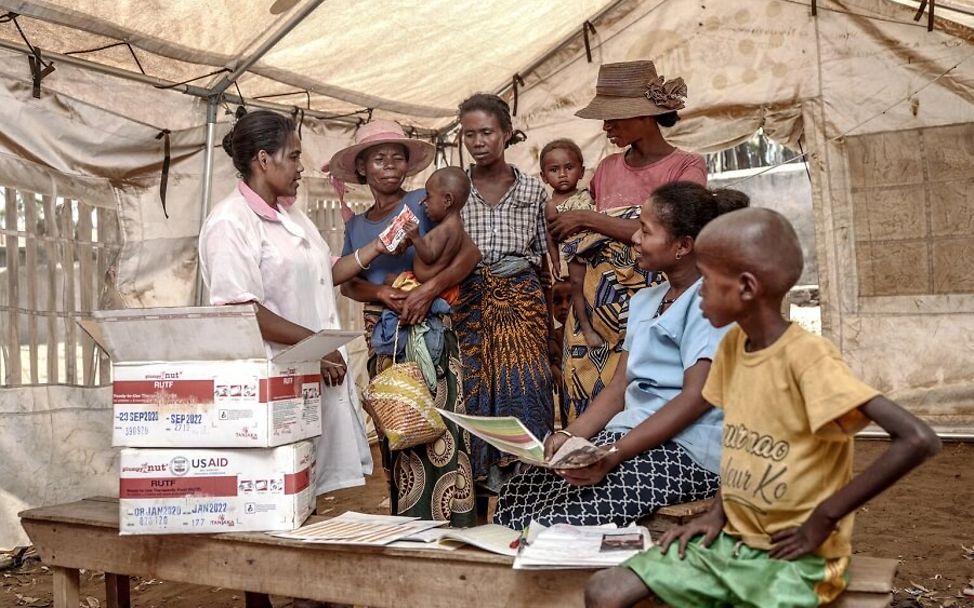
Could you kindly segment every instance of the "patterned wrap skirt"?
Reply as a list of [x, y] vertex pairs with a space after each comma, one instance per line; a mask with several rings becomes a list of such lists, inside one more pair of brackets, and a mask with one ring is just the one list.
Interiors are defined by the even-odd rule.
[[[431, 443], [402, 450], [391, 451], [384, 437], [379, 437], [379, 446], [389, 485], [392, 514], [450, 522], [451, 527], [468, 527], [476, 525], [475, 498], [470, 456], [471, 450], [470, 435], [449, 421], [444, 420], [448, 431]], [[439, 361], [435, 362], [438, 385], [434, 398], [436, 406], [447, 410], [464, 413], [463, 399], [460, 393], [462, 386], [461, 362], [456, 334], [452, 330], [450, 317], [445, 315], [441, 317], [445, 327], [444, 348]], [[371, 345], [372, 332], [384, 309], [368, 304], [364, 312], [366, 341], [369, 345], [368, 371], [370, 379], [393, 364], [391, 357], [375, 355]]]
[[[464, 377], [464, 393], [467, 414], [486, 416], [515, 416], [539, 439], [552, 432], [554, 415], [553, 386], [547, 344], [549, 323], [547, 307], [538, 274], [532, 269], [521, 271], [511, 276], [501, 276], [486, 268], [479, 268], [465, 280], [461, 287], [461, 300], [454, 315], [455, 326], [459, 335]], [[505, 477], [505, 470], [517, 461], [473, 436], [472, 460], [475, 479], [494, 491], [502, 485], [496, 481]]]
[[[621, 463], [598, 484], [589, 486], [573, 486], [551, 470], [526, 466], [503, 487], [499, 496], [494, 522], [521, 531], [533, 520], [547, 526], [558, 523], [578, 525], [600, 525], [613, 523], [621, 527], [653, 514], [660, 507], [709, 498], [715, 495], [719, 486], [719, 476], [699, 466], [682, 447], [671, 440]], [[624, 434], [603, 430], [591, 441], [597, 445], [610, 445], [622, 438]]]
[[[575, 235], [561, 245], [565, 260], [583, 262], [587, 266], [583, 288], [587, 311], [593, 328], [603, 339], [604, 346], [591, 349], [587, 344], [573, 307], [566, 323], [565, 337], [564, 374], [567, 391], [566, 405], [569, 419], [576, 418], [609, 382], [615, 372], [623, 350], [630, 300], [634, 294], [645, 287], [657, 284], [664, 279], [660, 273], [642, 270], [637, 265], [632, 246], [591, 231], [585, 231]], [[624, 207], [608, 211], [606, 215], [627, 219], [639, 219], [640, 207]]]

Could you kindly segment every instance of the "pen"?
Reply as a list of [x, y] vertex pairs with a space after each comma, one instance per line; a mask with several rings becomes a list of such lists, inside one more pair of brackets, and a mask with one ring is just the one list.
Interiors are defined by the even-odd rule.
[[510, 543], [509, 547], [512, 549], [517, 549], [522, 546], [527, 546], [528, 542], [527, 541], [529, 529], [529, 526], [523, 529], [519, 537], [515, 539]]

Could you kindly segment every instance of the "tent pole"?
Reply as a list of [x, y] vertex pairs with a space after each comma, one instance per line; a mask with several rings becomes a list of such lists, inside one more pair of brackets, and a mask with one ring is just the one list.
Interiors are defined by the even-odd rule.
[[211, 93], [218, 95], [223, 93], [229, 87], [254, 64], [258, 61], [289, 33], [322, 4], [325, 0], [309, 0], [309, 2], [287, 20], [281, 28], [270, 36], [249, 56], [236, 65], [231, 73], [227, 75], [210, 89]]
[[[219, 97], [214, 95], [208, 98], [207, 109], [206, 143], [204, 153], [204, 162], [200, 219], [200, 229], [209, 214], [211, 203], [216, 125], [217, 112], [219, 105]], [[204, 305], [203, 296], [203, 280], [201, 266], [198, 260], [197, 269], [195, 298], [197, 307]]]

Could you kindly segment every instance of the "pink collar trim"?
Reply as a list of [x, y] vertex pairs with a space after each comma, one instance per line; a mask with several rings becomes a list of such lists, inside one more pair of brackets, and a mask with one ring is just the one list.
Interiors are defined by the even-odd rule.
[[[249, 207], [260, 217], [268, 221], [277, 222], [281, 221], [278, 216], [278, 212], [265, 201], [242, 180], [238, 182], [238, 190], [247, 202]], [[296, 199], [295, 197], [280, 197], [277, 202], [284, 212], [293, 205]]]

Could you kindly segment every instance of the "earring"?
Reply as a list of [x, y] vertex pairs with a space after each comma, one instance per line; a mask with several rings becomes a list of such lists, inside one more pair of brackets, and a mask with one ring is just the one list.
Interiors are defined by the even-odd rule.
[[684, 254], [678, 253], [675, 255], [675, 259], [678, 261], [682, 259]]

